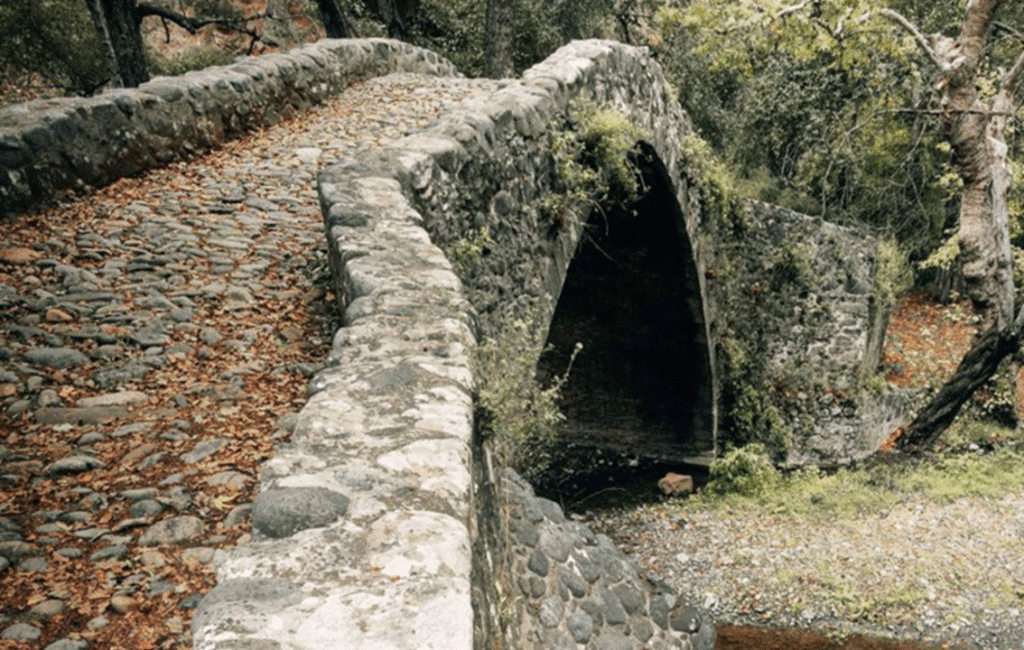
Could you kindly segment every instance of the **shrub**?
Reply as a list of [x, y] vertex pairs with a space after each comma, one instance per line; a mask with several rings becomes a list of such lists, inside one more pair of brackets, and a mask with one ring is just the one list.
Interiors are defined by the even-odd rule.
[[763, 445], [759, 443], [753, 443], [743, 447], [734, 449], [712, 462], [709, 473], [709, 482], [706, 488], [708, 492], [720, 495], [736, 494], [741, 496], [754, 497], [762, 496], [779, 486], [780, 474], [771, 461]]

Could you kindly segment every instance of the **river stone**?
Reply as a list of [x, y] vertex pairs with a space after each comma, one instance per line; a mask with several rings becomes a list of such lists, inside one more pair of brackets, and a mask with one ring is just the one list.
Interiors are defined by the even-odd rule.
[[593, 632], [594, 622], [592, 617], [583, 611], [577, 611], [570, 616], [567, 621], [568, 628], [574, 639], [578, 643], [584, 644], [589, 641]]
[[50, 644], [45, 647], [44, 650], [88, 650], [89, 646], [88, 642], [83, 640], [61, 639]]
[[41, 630], [31, 625], [24, 623], [16, 623], [5, 629], [0, 634], [1, 639], [25, 642], [37, 639], [41, 634]]
[[83, 455], [76, 455], [63, 458], [52, 463], [47, 468], [47, 472], [52, 475], [57, 475], [77, 473], [106, 466], [98, 459], [91, 456]]
[[268, 537], [275, 538], [287, 537], [301, 530], [329, 525], [346, 513], [349, 501], [347, 497], [337, 492], [321, 487], [300, 487], [296, 488], [277, 488], [261, 492], [254, 501], [251, 513], [253, 527]]
[[202, 535], [204, 531], [204, 523], [196, 516], [180, 516], [158, 522], [147, 529], [139, 538], [139, 545], [150, 546], [162, 544], [182, 544]]
[[146, 403], [149, 398], [146, 393], [139, 391], [122, 391], [118, 392], [84, 398], [77, 401], [76, 405], [80, 407], [99, 407], [126, 406], [135, 404]]
[[45, 348], [35, 348], [25, 352], [25, 358], [30, 364], [60, 369], [65, 369], [80, 366], [89, 363], [89, 357], [76, 349], [55, 347], [47, 347]]

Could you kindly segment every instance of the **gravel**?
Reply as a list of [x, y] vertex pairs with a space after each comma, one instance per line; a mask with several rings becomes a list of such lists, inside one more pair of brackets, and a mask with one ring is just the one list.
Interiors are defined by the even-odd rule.
[[610, 510], [593, 516], [589, 523], [612, 538], [654, 578], [663, 580], [712, 611], [717, 623], [812, 629], [933, 642], [959, 642], [995, 650], [1024, 648], [1024, 560], [1024, 493], [1013, 493], [997, 499], [963, 498], [948, 504], [935, 504], [913, 496], [886, 510], [852, 517], [796, 517], [746, 509], [728, 510], [674, 501], [634, 508]]

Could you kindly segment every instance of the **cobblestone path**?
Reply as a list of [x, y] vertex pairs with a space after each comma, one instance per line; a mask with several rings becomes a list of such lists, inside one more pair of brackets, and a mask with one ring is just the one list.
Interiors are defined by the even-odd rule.
[[334, 324], [333, 298], [326, 288], [326, 255], [315, 186], [316, 169], [344, 155], [371, 148], [427, 126], [443, 108], [495, 83], [403, 74], [366, 81], [295, 120], [255, 133], [207, 155], [113, 185], [56, 208], [0, 226], [0, 648], [45, 648], [49, 650], [188, 648], [191, 610], [214, 583], [208, 566], [216, 547], [233, 544], [248, 535], [247, 506], [254, 496], [258, 467], [288, 435], [311, 375], [326, 354]]

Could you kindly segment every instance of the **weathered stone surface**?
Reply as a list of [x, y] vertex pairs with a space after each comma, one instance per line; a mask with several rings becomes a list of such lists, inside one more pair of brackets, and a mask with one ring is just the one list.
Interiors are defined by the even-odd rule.
[[205, 530], [205, 526], [200, 518], [191, 515], [176, 517], [158, 522], [149, 527], [139, 538], [139, 544], [145, 546], [164, 544], [185, 544], [201, 536]]
[[119, 407], [146, 403], [148, 400], [148, 395], [140, 391], [122, 391], [120, 392], [79, 399], [75, 404], [79, 407], [87, 408], [102, 407]]
[[59, 369], [64, 369], [84, 365], [89, 362], [89, 358], [83, 353], [77, 350], [69, 348], [36, 348], [26, 352], [25, 357], [26, 361], [35, 365], [44, 366]]
[[287, 537], [299, 531], [317, 527], [328, 526], [344, 515], [348, 507], [349, 499], [343, 494], [319, 487], [280, 488], [262, 491], [253, 503], [251, 516], [254, 528], [268, 537], [275, 538]]
[[124, 407], [93, 407], [83, 408], [71, 407], [67, 408], [49, 407], [37, 409], [34, 414], [37, 421], [44, 424], [92, 424], [122, 417], [128, 413]]

